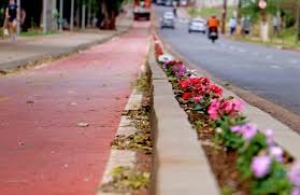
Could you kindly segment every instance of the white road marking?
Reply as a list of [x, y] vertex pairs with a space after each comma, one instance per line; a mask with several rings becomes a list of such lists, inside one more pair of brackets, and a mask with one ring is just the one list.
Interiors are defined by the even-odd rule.
[[265, 57], [268, 59], [273, 59], [273, 56], [269, 55]]
[[300, 62], [298, 60], [294, 59], [293, 59], [289, 61], [290, 63], [294, 64], [298, 64]]
[[235, 47], [231, 46], [228, 48], [231, 50], [235, 50]]
[[282, 67], [275, 65], [273, 65], [269, 67], [272, 67], [270, 68], [277, 69], [284, 69]]

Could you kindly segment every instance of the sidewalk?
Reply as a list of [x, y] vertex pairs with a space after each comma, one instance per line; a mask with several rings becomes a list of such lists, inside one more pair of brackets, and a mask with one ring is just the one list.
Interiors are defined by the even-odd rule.
[[[13, 195], [23, 194], [28, 195], [87, 195], [96, 194], [110, 151], [110, 142], [114, 138], [117, 127], [120, 121], [121, 113], [124, 109], [131, 91], [131, 82], [135, 81], [141, 65], [147, 51], [149, 31], [149, 23], [135, 23], [129, 32], [113, 40], [94, 47], [77, 55], [71, 56], [51, 63], [45, 66], [18, 74], [14, 74], [0, 77], [0, 103], [1, 111], [0, 116], [1, 142], [0, 153], [1, 157], [0, 164], [0, 194]], [[36, 45], [35, 51], [39, 48], [42, 40], [52, 45], [60, 45], [59, 41], [64, 38], [57, 38], [55, 43], [45, 38], [27, 44]], [[71, 42], [70, 45], [52, 48], [70, 48]], [[87, 35], [81, 35], [81, 39], [86, 36], [86, 40], [90, 40]]]
[[31, 37], [20, 37], [18, 41], [12, 42], [9, 40], [0, 40], [0, 72], [6, 72], [13, 71], [17, 69], [28, 65], [32, 65], [43, 60], [54, 58], [70, 54], [96, 44], [101, 43], [125, 32], [131, 27], [132, 21], [127, 17], [123, 17], [117, 21], [117, 31], [100, 31], [96, 29], [94, 30], [88, 30], [83, 33], [77, 32], [65, 32], [61, 34], [43, 36]]

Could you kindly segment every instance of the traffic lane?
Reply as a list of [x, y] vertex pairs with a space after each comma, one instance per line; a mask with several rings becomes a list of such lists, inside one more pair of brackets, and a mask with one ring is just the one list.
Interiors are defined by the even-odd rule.
[[[300, 105], [297, 100], [300, 96], [299, 88], [296, 84], [300, 82], [299, 64], [294, 63], [296, 58], [299, 53], [290, 51], [285, 51], [249, 44], [225, 40], [219, 40], [215, 45], [210, 42], [205, 35], [197, 34], [187, 34], [187, 24], [176, 24], [176, 30], [160, 30], [159, 32], [176, 50], [198, 66], [205, 69], [220, 78], [248, 90], [253, 91], [259, 95], [285, 107], [297, 113], [300, 113]], [[273, 54], [273, 58], [269, 53]]]

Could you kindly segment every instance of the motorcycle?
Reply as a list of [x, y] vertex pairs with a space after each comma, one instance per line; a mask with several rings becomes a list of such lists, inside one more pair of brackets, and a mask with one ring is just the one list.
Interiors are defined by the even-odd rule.
[[209, 31], [209, 39], [213, 42], [211, 43], [215, 43], [215, 42], [218, 38], [218, 29], [216, 28], [210, 28]]

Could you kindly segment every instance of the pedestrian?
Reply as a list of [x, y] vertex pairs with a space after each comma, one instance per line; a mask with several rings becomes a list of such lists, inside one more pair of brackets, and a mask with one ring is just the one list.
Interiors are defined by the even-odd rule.
[[176, 6], [173, 6], [173, 13], [176, 18], [177, 16], [177, 10]]
[[237, 23], [236, 19], [232, 16], [230, 19], [229, 23], [230, 31], [230, 35], [236, 34], [235, 33], [237, 25]]
[[17, 33], [17, 27], [19, 19], [19, 11], [18, 6], [15, 1], [16, 0], [9, 0], [9, 2], [8, 6], [6, 10], [6, 16], [8, 23], [9, 34], [10, 34], [13, 41], [16, 39]]
[[246, 35], [250, 34], [251, 22], [249, 17], [243, 17], [242, 20], [242, 34], [243, 36]]
[[275, 15], [274, 14], [272, 22], [273, 26], [273, 31], [274, 35], [279, 35], [279, 21], [277, 16]]

